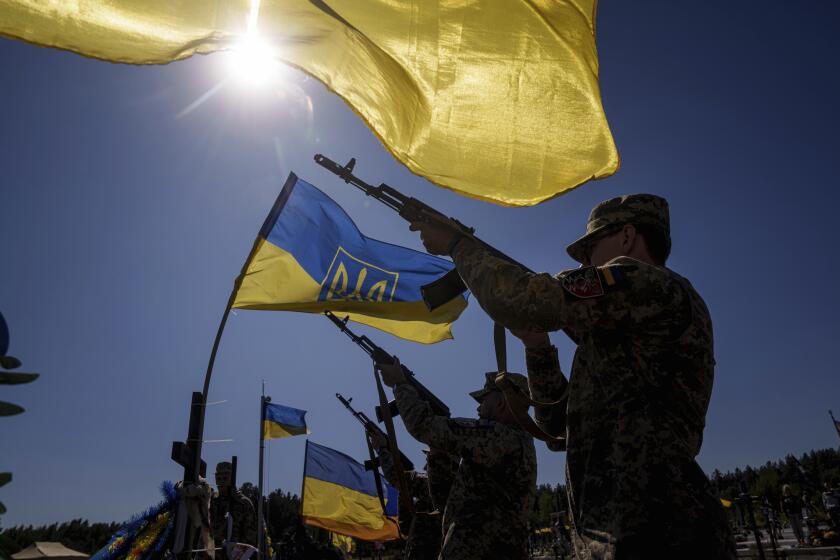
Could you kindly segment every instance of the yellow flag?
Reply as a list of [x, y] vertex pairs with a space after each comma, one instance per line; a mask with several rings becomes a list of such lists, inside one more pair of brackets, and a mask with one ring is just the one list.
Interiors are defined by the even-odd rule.
[[89, 56], [124, 63], [165, 63], [197, 54], [232, 48], [246, 36], [259, 36], [272, 50], [274, 56], [313, 75], [346, 101], [397, 158], [415, 172], [440, 185], [471, 197], [511, 206], [532, 205], [562, 193], [590, 179], [612, 175], [620, 162], [601, 104], [594, 30], [596, 0], [363, 0], [185, 0], [0, 0], [0, 34], [42, 45], [67, 49]]

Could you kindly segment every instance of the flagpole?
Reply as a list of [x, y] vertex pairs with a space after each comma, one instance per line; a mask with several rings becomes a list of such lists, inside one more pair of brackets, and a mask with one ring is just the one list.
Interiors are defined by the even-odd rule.
[[194, 482], [199, 480], [201, 457], [205, 420], [206, 407], [211, 379], [218, 350], [223, 333], [238, 292], [252, 260], [258, 249], [261, 239], [258, 234], [238, 277], [236, 278], [216, 334], [210, 355], [205, 375], [202, 393], [202, 404], [198, 420], [197, 441], [191, 443], [195, 444], [194, 451]]
[[259, 460], [258, 485], [259, 497], [257, 508], [257, 540], [258, 558], [264, 558], [264, 530], [263, 507], [263, 502], [264, 456], [265, 443], [264, 432], [264, 427], [266, 412], [266, 405], [271, 399], [265, 396], [265, 382], [263, 379], [262, 386], [262, 391], [260, 411]]
[[299, 502], [300, 502], [299, 514], [301, 518], [301, 523], [303, 523], [303, 503], [305, 486], [306, 470], [308, 456], [309, 440], [307, 439], [305, 443], [305, 448], [304, 465], [302, 471], [302, 476], [300, 498]]
[[[189, 459], [178, 463], [184, 465], [184, 483], [196, 483], [200, 482], [202, 446], [204, 439], [204, 432], [206, 409], [210, 384], [216, 358], [227, 320], [234, 305], [238, 291], [241, 286], [250, 265], [261, 244], [262, 236], [258, 234], [239, 275], [236, 279], [220, 322], [214, 341], [208, 362], [201, 397], [201, 403], [197, 402], [197, 393], [194, 393], [189, 426], [187, 446]], [[261, 232], [265, 229], [272, 219], [276, 219], [280, 197], [267, 217]], [[194, 537], [194, 529], [191, 525], [187, 532], [189, 546], [191, 550]], [[197, 419], [193, 425], [192, 412], [197, 412]], [[297, 179], [292, 173], [286, 184]]]

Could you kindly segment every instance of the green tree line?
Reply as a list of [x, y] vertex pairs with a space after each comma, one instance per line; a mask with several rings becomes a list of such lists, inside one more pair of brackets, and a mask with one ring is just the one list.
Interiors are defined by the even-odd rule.
[[[773, 505], [779, 503], [782, 484], [788, 484], [814, 504], [819, 503], [821, 489], [824, 483], [837, 484], [840, 480], [840, 450], [829, 448], [807, 452], [798, 457], [791, 455], [776, 461], [770, 461], [759, 467], [749, 466], [725, 473], [715, 470], [710, 478], [722, 497], [733, 501], [741, 492], [743, 487], [749, 495], [767, 497]], [[313, 558], [336, 558], [334, 551], [329, 545], [327, 532], [303, 526], [300, 517], [300, 498], [295, 494], [277, 489], [269, 494], [264, 502], [269, 536], [276, 549], [282, 550], [290, 557]], [[9, 555], [37, 541], [58, 541], [71, 548], [91, 554], [106, 544], [112, 534], [121, 526], [117, 523], [92, 523], [82, 519], [75, 519], [68, 522], [37, 527], [21, 526], [7, 528], [0, 532], [0, 557]], [[530, 521], [533, 528], [550, 527], [553, 513], [566, 509], [565, 487], [543, 484], [538, 487], [536, 498]], [[246, 483], [239, 488], [256, 506], [258, 492], [254, 484]], [[369, 555], [370, 544], [358, 543], [357, 557]], [[399, 543], [392, 543], [388, 548], [399, 548]]]
[[718, 469], [713, 472], [711, 478], [723, 499], [734, 500], [744, 489], [748, 494], [767, 498], [774, 505], [779, 503], [783, 485], [787, 484], [813, 504], [819, 503], [823, 485], [827, 483], [834, 485], [840, 482], [840, 450], [832, 448], [828, 448], [804, 453], [798, 458], [791, 454], [777, 461], [770, 461], [759, 467], [748, 466], [742, 469], [738, 468], [731, 472], [721, 473]]

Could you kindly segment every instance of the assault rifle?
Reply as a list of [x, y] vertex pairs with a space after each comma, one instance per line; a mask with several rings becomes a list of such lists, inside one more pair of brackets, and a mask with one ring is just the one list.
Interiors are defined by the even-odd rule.
[[[348, 410], [363, 426], [365, 430], [368, 434], [377, 434], [388, 441], [387, 434], [363, 412], [355, 410], [351, 404], [352, 398], [348, 399], [344, 398], [340, 393], [336, 393], [336, 397]], [[414, 464], [400, 451], [400, 457], [402, 464], [403, 470], [414, 470]], [[374, 470], [380, 466], [378, 458], [373, 460], [373, 458], [364, 462], [365, 469], [369, 471]]]
[[[410, 222], [438, 222], [448, 225], [460, 235], [468, 238], [481, 245], [493, 255], [530, 271], [528, 268], [475, 236], [474, 229], [463, 224], [455, 218], [448, 217], [419, 200], [405, 195], [384, 183], [376, 187], [363, 181], [352, 173], [357, 160], [353, 157], [344, 167], [321, 154], [316, 154], [314, 158], [315, 162], [347, 182], [396, 211], [401, 217]], [[467, 288], [457, 271], [453, 269], [437, 280], [421, 287], [422, 296], [428, 308], [432, 310], [446, 303], [464, 292]]]
[[[329, 311], [323, 313], [342, 331], [371, 357], [376, 364], [393, 364], [395, 360], [394, 356], [375, 344], [365, 335], [360, 336], [354, 333], [347, 327], [349, 316], [342, 320]], [[435, 415], [451, 416], [448, 406], [426, 388], [406, 366], [401, 365], [407, 381], [431, 407]], [[391, 401], [388, 405], [392, 418], [399, 415], [395, 401]], [[383, 417], [381, 407], [376, 407], [376, 414], [378, 422], [383, 422]]]

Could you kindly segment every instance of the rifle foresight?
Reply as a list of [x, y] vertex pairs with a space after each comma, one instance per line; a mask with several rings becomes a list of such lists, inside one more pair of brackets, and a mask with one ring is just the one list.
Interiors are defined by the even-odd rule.
[[331, 172], [344, 178], [348, 175], [352, 174], [356, 163], [356, 158], [351, 158], [345, 166], [341, 166], [336, 162], [327, 157], [322, 154], [316, 154], [314, 157], [315, 162]]
[[329, 311], [324, 311], [324, 315], [332, 321], [338, 327], [343, 330], [347, 329], [346, 325], [349, 320], [349, 315], [343, 319], [339, 319], [336, 315]]

